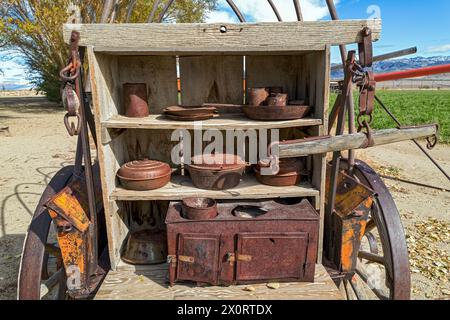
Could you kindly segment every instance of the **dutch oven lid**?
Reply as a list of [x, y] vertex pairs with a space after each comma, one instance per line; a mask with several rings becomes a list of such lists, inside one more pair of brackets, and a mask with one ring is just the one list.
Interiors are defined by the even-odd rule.
[[201, 170], [229, 170], [238, 169], [242, 168], [246, 166], [246, 163], [239, 156], [230, 154], [209, 154], [207, 155], [198, 155], [191, 158], [191, 164], [188, 166]]
[[131, 180], [147, 180], [156, 179], [171, 174], [171, 170], [170, 166], [166, 163], [160, 161], [145, 159], [141, 160], [137, 160], [126, 163], [120, 168], [117, 174], [120, 178]]

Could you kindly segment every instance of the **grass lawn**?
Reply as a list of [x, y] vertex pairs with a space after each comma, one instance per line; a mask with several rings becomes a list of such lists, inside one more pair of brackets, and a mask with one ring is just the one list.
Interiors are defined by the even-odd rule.
[[[397, 118], [403, 125], [414, 125], [434, 123], [439, 123], [440, 127], [440, 142], [450, 143], [450, 90], [405, 90], [401, 91], [393, 90], [378, 90], [377, 95], [387, 107]], [[395, 128], [396, 124], [380, 106], [376, 102], [375, 107], [374, 121], [373, 128], [378, 129]], [[330, 98], [330, 110], [334, 103], [336, 94], [332, 94]], [[357, 104], [357, 92], [355, 92], [355, 107]]]

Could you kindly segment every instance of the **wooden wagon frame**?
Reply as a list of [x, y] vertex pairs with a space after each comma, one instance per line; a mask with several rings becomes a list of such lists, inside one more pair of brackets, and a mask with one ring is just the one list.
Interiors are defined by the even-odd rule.
[[[381, 20], [346, 20], [333, 21], [258, 23], [168, 24], [64, 24], [64, 39], [72, 48], [72, 58], [76, 57], [79, 46], [82, 65], [68, 64], [66, 82], [76, 88], [81, 102], [81, 124], [78, 151], [84, 150], [84, 170], [80, 169], [81, 155], [77, 156], [76, 166], [62, 169], [50, 183], [37, 208], [26, 239], [19, 281], [19, 299], [36, 299], [58, 287], [57, 297], [64, 297], [68, 291], [73, 298], [120, 299], [341, 299], [345, 295], [361, 298], [365, 295], [354, 275], [358, 274], [363, 283], [369, 283], [368, 275], [352, 266], [343, 272], [343, 265], [334, 266], [323, 251], [335, 238], [324, 234], [325, 226], [327, 187], [327, 153], [320, 148], [310, 155], [311, 182], [280, 188], [261, 185], [250, 175], [246, 175], [238, 187], [228, 191], [198, 191], [185, 176], [175, 174], [167, 186], [153, 191], [132, 191], [121, 188], [115, 174], [122, 164], [144, 155], [169, 163], [176, 169], [170, 154], [175, 142], [171, 141], [172, 129], [197, 129], [193, 122], [169, 120], [161, 116], [163, 109], [171, 105], [197, 106], [206, 103], [245, 104], [246, 88], [275, 86], [283, 86], [292, 100], [305, 100], [315, 109], [309, 118], [285, 121], [253, 121], [240, 114], [223, 114], [218, 118], [202, 121], [202, 130], [263, 129], [280, 129], [281, 139], [297, 139], [302, 131], [313, 137], [327, 136], [328, 132], [328, 109], [330, 90], [330, 46], [363, 43], [365, 30], [370, 30], [373, 41], [379, 40], [381, 30]], [[167, 265], [145, 266], [132, 266], [121, 261], [121, 250], [129, 232], [163, 219], [168, 202], [200, 194], [219, 200], [293, 198], [307, 198], [320, 215], [318, 259], [314, 283], [284, 283], [275, 291], [263, 285], [255, 285], [256, 291], [244, 291], [243, 286], [221, 287], [196, 287], [184, 284], [169, 288], [166, 277]], [[337, 184], [352, 181], [365, 190], [370, 190], [371, 199], [365, 229], [356, 240], [358, 244], [366, 236], [369, 249], [353, 248], [352, 259], [382, 265], [388, 292], [375, 288], [374, 293], [378, 298], [409, 299], [409, 267], [403, 231], [397, 209], [384, 184], [374, 171], [363, 162], [355, 161], [353, 177], [341, 175]], [[123, 117], [121, 87], [125, 82], [146, 83], [149, 91], [150, 116], [142, 119]], [[84, 266], [82, 288], [66, 291], [66, 277], [74, 276], [67, 269], [68, 262]], [[66, 195], [68, 203], [78, 191], [78, 207], [69, 214], [50, 201], [56, 195]], [[388, 132], [403, 140], [435, 134], [435, 130], [428, 128]], [[48, 243], [52, 219], [57, 228], [59, 245]], [[92, 168], [88, 148], [90, 140], [96, 143], [97, 161]], [[67, 236], [62, 243], [61, 234], [65, 235], [73, 231], [84, 240], [73, 246]], [[343, 206], [356, 199], [345, 194], [336, 200]], [[57, 262], [56, 271], [47, 269], [48, 257], [54, 257]], [[382, 246], [380, 251], [373, 233], [376, 229]], [[340, 150], [357, 149], [357, 146], [342, 145]], [[284, 152], [287, 157], [296, 156], [288, 147]], [[72, 255], [68, 259], [63, 251], [70, 247]], [[378, 143], [387, 143], [386, 138], [376, 136]], [[88, 127], [93, 135], [89, 140]]]

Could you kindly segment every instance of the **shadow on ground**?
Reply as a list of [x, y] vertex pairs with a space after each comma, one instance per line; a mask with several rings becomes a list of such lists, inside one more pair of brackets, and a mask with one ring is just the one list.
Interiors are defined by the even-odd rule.
[[0, 238], [0, 300], [12, 300], [16, 299], [17, 293], [17, 281], [23, 242], [25, 238], [25, 234], [13, 234], [9, 235], [6, 235]]
[[61, 104], [53, 102], [51, 102], [44, 97], [0, 97], [0, 112], [2, 109], [6, 110], [11, 111], [11, 106], [13, 106], [15, 111], [21, 113], [49, 113], [58, 112], [62, 110]]
[[[5, 222], [5, 218], [8, 214], [7, 205], [9, 201], [16, 201], [30, 217], [30, 222], [41, 194], [42, 193], [30, 191], [37, 188], [43, 191], [55, 173], [63, 167], [73, 163], [64, 161], [57, 166], [35, 168], [42, 178], [34, 180], [38, 182], [27, 182], [16, 184], [12, 193], [3, 197], [0, 204], [0, 231], [4, 236], [0, 237], [0, 300], [12, 299], [16, 299], [17, 282], [23, 245], [26, 234], [7, 234], [7, 227]], [[32, 203], [24, 199], [24, 195], [33, 195], [37, 197], [37, 201]]]

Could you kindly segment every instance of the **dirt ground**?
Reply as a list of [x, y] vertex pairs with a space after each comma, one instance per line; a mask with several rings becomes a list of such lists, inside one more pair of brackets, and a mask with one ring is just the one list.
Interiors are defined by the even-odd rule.
[[[63, 124], [64, 111], [50, 105], [42, 98], [0, 98], [0, 289], [0, 299], [15, 299], [18, 272], [23, 240], [32, 214], [41, 194], [52, 175], [63, 166], [71, 164], [75, 152], [76, 140], [68, 135]], [[367, 161], [387, 176], [428, 184], [437, 188], [422, 187], [389, 178], [385, 180], [393, 194], [401, 213], [402, 219], [408, 235], [408, 243], [410, 248], [413, 274], [413, 299], [445, 299], [450, 297], [449, 273], [450, 251], [450, 193], [443, 189], [450, 189], [450, 184], [410, 142], [387, 146], [383, 146], [359, 153], [360, 158]], [[439, 145], [431, 152], [450, 173], [450, 146]], [[9, 130], [1, 130], [7, 126]]]

